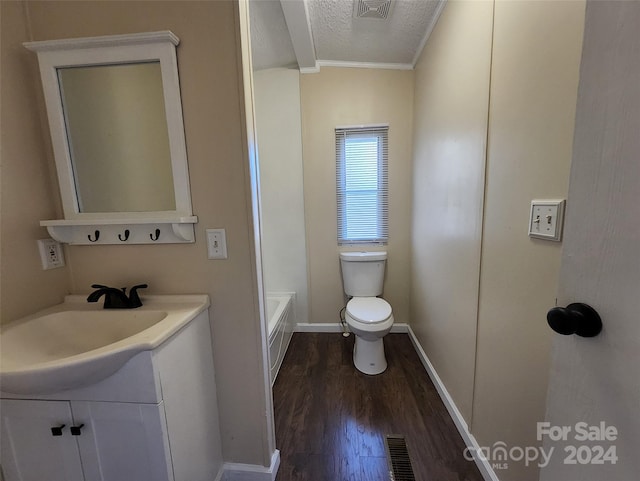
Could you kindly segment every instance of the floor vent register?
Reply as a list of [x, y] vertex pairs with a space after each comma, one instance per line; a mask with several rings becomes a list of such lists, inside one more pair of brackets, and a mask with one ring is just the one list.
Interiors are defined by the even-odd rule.
[[404, 436], [394, 435], [386, 435], [386, 450], [390, 476], [390, 481], [415, 481], [415, 477], [413, 471], [409, 454]]

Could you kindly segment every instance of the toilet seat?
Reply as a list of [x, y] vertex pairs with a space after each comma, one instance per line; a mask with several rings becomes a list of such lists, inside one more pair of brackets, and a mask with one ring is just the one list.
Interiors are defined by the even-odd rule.
[[382, 298], [372, 297], [353, 297], [348, 303], [346, 307], [347, 314], [354, 320], [367, 325], [381, 323], [387, 321], [392, 315], [392, 309], [389, 303]]

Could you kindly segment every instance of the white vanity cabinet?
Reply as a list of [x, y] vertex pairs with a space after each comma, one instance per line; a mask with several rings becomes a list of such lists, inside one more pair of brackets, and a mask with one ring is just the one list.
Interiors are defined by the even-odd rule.
[[[0, 392], [0, 447], [3, 481], [213, 481], [219, 474], [222, 464], [212, 350], [208, 314], [206, 309], [156, 349], [139, 352], [114, 374], [93, 385], [46, 395], [23, 395]], [[65, 425], [56, 434], [51, 430]]]
[[[23, 480], [75, 481], [84, 479], [77, 441], [70, 436], [53, 436], [49, 428], [60, 426], [72, 418], [69, 402], [55, 401], [1, 400], [0, 405], [2, 436], [2, 465], [5, 481]], [[69, 434], [69, 423], [63, 429]]]
[[172, 467], [165, 413], [163, 403], [153, 404], [85, 402], [71, 402], [71, 409], [77, 424], [87, 420], [79, 436], [74, 436], [78, 441], [79, 450], [87, 481], [144, 480], [173, 481]]
[[[81, 402], [18, 400], [1, 400], [0, 407], [2, 414], [2, 429], [6, 437], [3, 441], [3, 469], [6, 480], [33, 481], [37, 480], [56, 481], [115, 481], [130, 480], [169, 481], [173, 480], [170, 454], [163, 403], [149, 404], [98, 402]], [[54, 435], [56, 428], [60, 429], [59, 435]]]

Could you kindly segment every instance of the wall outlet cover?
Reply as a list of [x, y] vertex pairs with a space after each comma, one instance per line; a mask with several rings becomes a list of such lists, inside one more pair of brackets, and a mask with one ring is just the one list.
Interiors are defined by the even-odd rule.
[[47, 270], [65, 266], [64, 256], [62, 246], [59, 242], [53, 239], [42, 239], [37, 241], [43, 270]]

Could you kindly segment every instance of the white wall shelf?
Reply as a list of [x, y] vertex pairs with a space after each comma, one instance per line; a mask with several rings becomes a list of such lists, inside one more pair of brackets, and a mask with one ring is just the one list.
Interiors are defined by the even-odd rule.
[[83, 220], [49, 220], [41, 221], [40, 225], [46, 227], [51, 237], [59, 242], [73, 245], [128, 244], [155, 244], [178, 243], [195, 243], [195, 231], [194, 226], [197, 222], [197, 216], [184, 216], [182, 217], [150, 218], [140, 219], [102, 219], [97, 221]]

